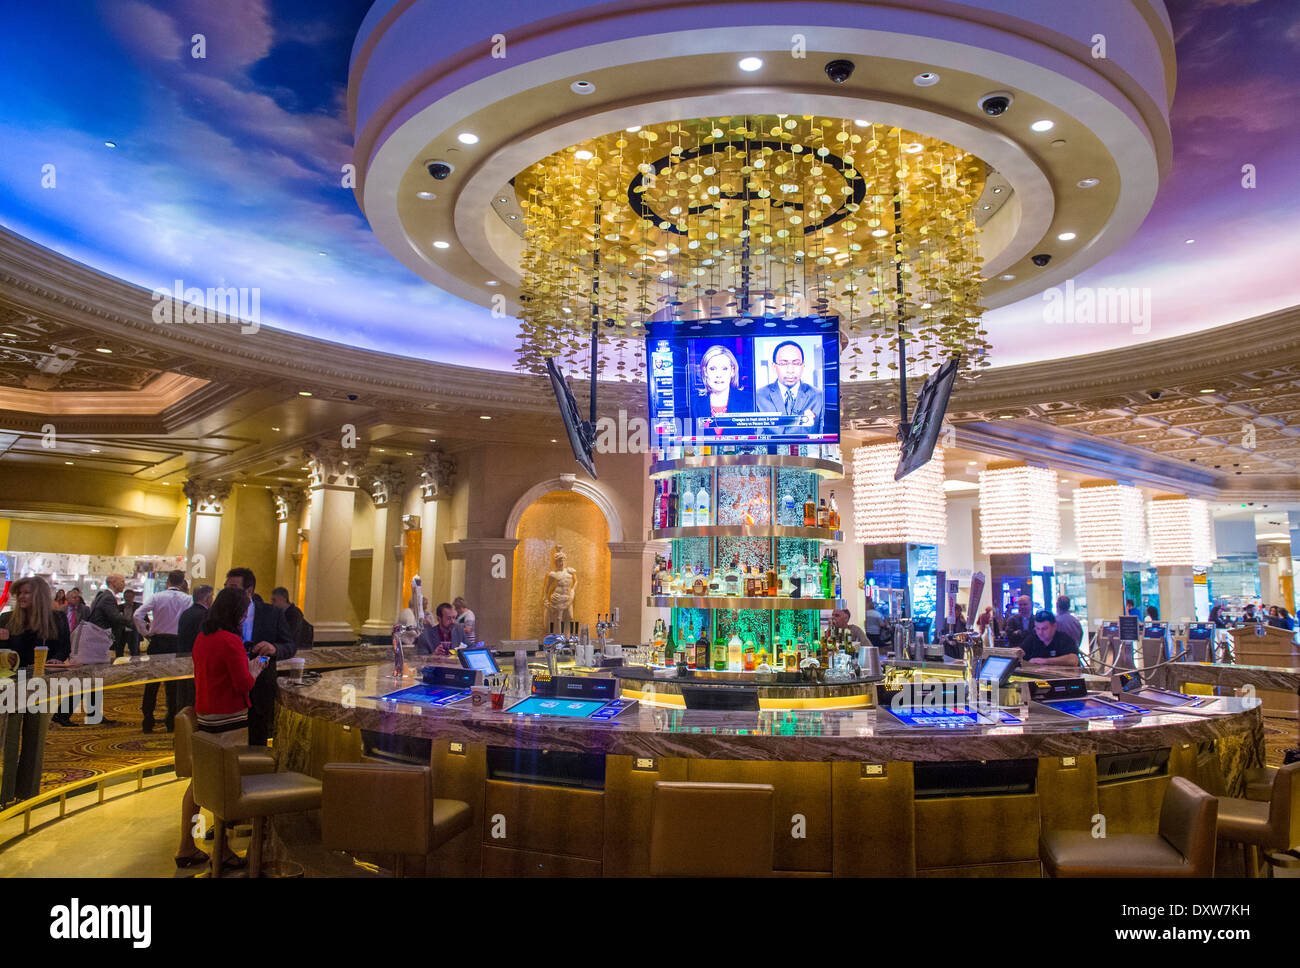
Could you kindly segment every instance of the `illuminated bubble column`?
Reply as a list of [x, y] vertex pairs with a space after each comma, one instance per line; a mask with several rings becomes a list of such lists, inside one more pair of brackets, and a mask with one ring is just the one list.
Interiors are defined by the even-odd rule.
[[900, 457], [898, 441], [889, 440], [857, 447], [853, 455], [854, 524], [856, 539], [863, 544], [899, 543], [943, 544], [947, 541], [946, 494], [943, 488], [944, 468], [942, 448], [936, 448], [931, 461], [899, 481], [893, 479]]

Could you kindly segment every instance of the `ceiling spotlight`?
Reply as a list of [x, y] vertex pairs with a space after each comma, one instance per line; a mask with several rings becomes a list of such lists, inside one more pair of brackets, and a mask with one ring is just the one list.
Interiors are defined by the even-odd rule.
[[1000, 276], [1000, 279], [1007, 281], [1012, 280], [1017, 277], [1013, 274], [1007, 273], [1009, 274], [1004, 274]]
[[100, 453], [101, 451], [100, 449], [96, 448], [91, 448], [90, 451], [92, 453]]
[[483, 420], [488, 420], [492, 419], [490, 415], [480, 415], [480, 419]]
[[68, 460], [70, 461], [64, 461], [64, 464], [69, 466], [73, 466], [75, 462]]
[[500, 285], [500, 282], [496, 280], [487, 280], [485, 284], [490, 287], [496, 287]]
[[1036, 132], [1045, 132], [1051, 130], [1054, 126], [1054, 122], [1047, 119], [1042, 119], [1034, 122], [1030, 125], [1031, 129]]
[[103, 142], [104, 146], [110, 148], [114, 148], [118, 147], [117, 143], [112, 141], [107, 141], [107, 140]]
[[635, 126], [628, 127], [624, 130], [629, 133], [635, 133], [640, 131], [642, 126], [637, 125]]
[[855, 126], [860, 127], [868, 127], [871, 122], [864, 120], [859, 119], [854, 121]]
[[1014, 415], [1010, 414], [1000, 414], [997, 419], [1012, 419]]
[[112, 354], [113, 350], [109, 348], [103, 347], [97, 347], [95, 351], [104, 354]]
[[518, 219], [518, 215], [516, 214], [511, 214], [507, 217], [511, 220], [516, 220]]
[[1184, 244], [1193, 244], [1196, 240], [1188, 238], [1190, 239], [1184, 239]]
[[429, 191], [420, 191], [416, 193], [418, 199], [427, 200], [433, 200], [437, 198], [437, 194]]
[[1061, 241], [1070, 241], [1076, 239], [1076, 233], [1072, 232], [1065, 232], [1058, 234], [1057, 238]]
[[467, 145], [473, 145], [478, 143], [480, 139], [477, 135], [470, 132], [462, 132], [458, 134], [457, 139], [461, 143]]
[[275, 432], [279, 432], [282, 428], [275, 426], [274, 425], [271, 429]]
[[304, 397], [312, 397], [312, 391], [303, 391], [298, 391], [298, 395]]
[[431, 443], [435, 443], [437, 442], [436, 439], [431, 438], [429, 441]]
[[989, 204], [984, 204], [982, 207], [983, 210], [989, 210], [991, 209], [991, 205]]
[[584, 149], [576, 151], [575, 150], [574, 157], [579, 160], [589, 160], [595, 157], [594, 156], [593, 152]]
[[595, 89], [595, 85], [591, 82], [584, 80], [580, 80], [572, 83], [570, 87], [573, 92], [580, 95], [588, 95], [594, 93]]
[[1000, 194], [1003, 190], [1001, 186], [995, 186], [992, 190], [993, 194]]
[[500, 196], [496, 200], [498, 204], [508, 204], [508, 198], [504, 196]]
[[1199, 390], [1200, 393], [1205, 394], [1213, 393], [1217, 392], [1215, 388], [1207, 388]]
[[555, 439], [551, 439], [551, 443], [555, 444], [558, 441]]
[[747, 72], [754, 72], [760, 69], [763, 65], [762, 59], [757, 57], [746, 57], [737, 62], [740, 69]]
[[935, 85], [940, 81], [940, 77], [937, 73], [931, 72], [923, 72], [913, 77], [913, 85], [920, 87], [927, 87]]
[[1086, 189], [1094, 187], [1099, 184], [1100, 179], [1093, 177], [1089, 177], [1080, 180], [1076, 183], [1077, 187]]
[[446, 249], [450, 247], [450, 243], [443, 240], [436, 240], [432, 243], [435, 248], [440, 249]]

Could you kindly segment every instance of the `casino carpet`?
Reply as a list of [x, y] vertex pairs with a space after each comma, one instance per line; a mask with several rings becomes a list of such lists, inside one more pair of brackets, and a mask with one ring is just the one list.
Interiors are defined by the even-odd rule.
[[[41, 786], [41, 791], [172, 754], [172, 737], [159, 722], [152, 734], [142, 734], [141, 702], [144, 686], [105, 690], [103, 715], [114, 725], [101, 724], [68, 728], [51, 723], [48, 730]], [[155, 715], [161, 717], [165, 712], [165, 699], [161, 689]], [[82, 722], [83, 714], [73, 715], [74, 722]]]

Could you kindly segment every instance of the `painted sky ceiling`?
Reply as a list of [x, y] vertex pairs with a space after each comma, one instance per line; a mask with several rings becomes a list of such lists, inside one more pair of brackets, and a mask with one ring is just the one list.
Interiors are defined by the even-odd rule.
[[[389, 353], [482, 367], [510, 368], [518, 323], [445, 293], [410, 274], [378, 244], [339, 173], [352, 154], [344, 100], [350, 47], [369, 0], [159, 0], [98, 3], [46, 0], [7, 8], [0, 43], [0, 225], [81, 262], [144, 287], [209, 286], [260, 287], [262, 324]], [[1174, 165], [1145, 224], [1125, 248], [1078, 276], [1075, 285], [1150, 290], [1150, 319], [1125, 325], [1047, 324], [1041, 295], [987, 314], [996, 366], [1126, 346], [1182, 334], [1300, 303], [1300, 164], [1300, 6], [1289, 0], [1170, 0], [1180, 72], [1173, 108]], [[206, 59], [191, 58], [189, 37], [206, 35]], [[1257, 188], [1243, 188], [1242, 165], [1254, 165]], [[55, 187], [44, 187], [46, 165], [54, 165]]]

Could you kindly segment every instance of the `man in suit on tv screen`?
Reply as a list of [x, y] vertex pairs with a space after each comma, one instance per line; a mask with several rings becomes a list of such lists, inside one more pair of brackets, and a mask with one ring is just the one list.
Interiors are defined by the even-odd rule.
[[755, 407], [757, 411], [801, 417], [799, 428], [805, 433], [820, 433], [823, 419], [824, 401], [822, 392], [802, 381], [804, 366], [804, 353], [799, 343], [793, 340], [786, 340], [777, 345], [773, 354], [773, 364], [777, 374], [776, 381], [758, 390], [755, 396]]

